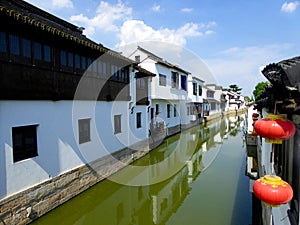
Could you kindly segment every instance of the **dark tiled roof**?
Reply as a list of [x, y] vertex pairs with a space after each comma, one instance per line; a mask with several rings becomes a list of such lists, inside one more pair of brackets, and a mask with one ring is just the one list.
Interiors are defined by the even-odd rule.
[[263, 75], [272, 83], [270, 84], [276, 85], [289, 86], [289, 87], [298, 85], [299, 82], [300, 84], [300, 56], [292, 58], [284, 60], [283, 60], [277, 63], [272, 63], [266, 66], [262, 71]]
[[[277, 108], [280, 113], [295, 113], [296, 108], [291, 106], [294, 105], [290, 102], [295, 102], [298, 104], [297, 107], [300, 106], [300, 56], [284, 60], [277, 63], [272, 63], [266, 66], [262, 71], [263, 75], [270, 81], [270, 86], [269, 84], [256, 100], [257, 108], [269, 107], [269, 109], [273, 108], [276, 102]], [[297, 114], [300, 114], [300, 112], [297, 111]]]
[[31, 25], [39, 28], [55, 35], [58, 35], [65, 38], [90, 47], [104, 51], [107, 49], [85, 37], [80, 29], [76, 26], [55, 16], [44, 11], [32, 5], [27, 3], [22, 0], [0, 0], [0, 14], [6, 16], [24, 23], [25, 24]]
[[101, 44], [97, 44], [97, 43], [89, 39], [84, 35], [82, 33], [82, 29], [70, 23], [55, 16], [32, 5], [22, 0], [0, 0], [0, 16], [5, 16], [9, 18], [9, 19], [13, 19], [27, 25], [34, 26], [42, 30], [61, 37], [74, 42], [74, 43], [83, 45], [92, 49], [99, 51], [103, 53], [107, 53], [113, 56], [127, 61], [132, 65], [133, 61], [105, 47]]
[[288, 78], [291, 85], [293, 86], [296, 84], [300, 83], [300, 58], [299, 56], [293, 58], [281, 61], [278, 64], [285, 72]]

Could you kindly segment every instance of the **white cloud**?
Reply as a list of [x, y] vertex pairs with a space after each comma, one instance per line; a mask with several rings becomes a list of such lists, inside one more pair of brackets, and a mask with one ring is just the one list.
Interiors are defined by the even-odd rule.
[[219, 53], [212, 59], [207, 59], [206, 62], [209, 66], [214, 75], [217, 79], [220, 85], [227, 86], [234, 83], [243, 88], [242, 93], [243, 94], [251, 96], [253, 90], [256, 84], [261, 81], [266, 81], [266, 79], [261, 72], [261, 68], [263, 68], [270, 63], [274, 63], [287, 58], [292, 57], [285, 53], [293, 47], [289, 44], [277, 44], [279, 45], [256, 46], [244, 47], [246, 48], [235, 47], [231, 48]]
[[172, 43], [177, 45], [184, 46], [186, 43], [188, 37], [197, 37], [205, 35], [206, 29], [210, 28], [211, 26], [215, 26], [215, 23], [202, 24], [190, 23], [185, 24], [181, 27], [177, 29], [160, 28], [156, 30], [142, 21], [138, 20], [128, 20], [123, 23], [121, 28], [119, 36], [120, 40], [119, 46], [128, 44], [128, 43], [144, 41], [159, 41]]
[[211, 35], [217, 33], [215, 31], [211, 30], [207, 30], [206, 32], [205, 30], [205, 35]]
[[128, 7], [121, 2], [123, 1], [118, 1], [118, 3], [114, 5], [110, 4], [107, 2], [101, 1], [96, 11], [96, 15], [94, 17], [90, 18], [81, 14], [73, 16], [69, 19], [73, 22], [76, 22], [77, 24], [86, 28], [84, 32], [87, 35], [93, 35], [96, 31], [96, 29], [100, 29], [104, 31], [114, 32], [118, 32], [121, 24], [124, 21], [131, 18], [132, 12], [132, 8]]
[[295, 2], [286, 2], [282, 5], [281, 10], [282, 11], [287, 13], [291, 13], [295, 11], [298, 7], [299, 6], [299, 2], [297, 1], [293, 1]]
[[193, 8], [182, 8], [181, 11], [182, 12], [188, 13], [193, 11]]
[[151, 9], [156, 12], [160, 11], [161, 8], [160, 5], [158, 5], [154, 4]]
[[52, 0], [48, 1], [34, 0], [25, 0], [28, 2], [36, 6], [45, 10], [51, 9], [58, 10], [66, 8], [73, 8], [74, 6], [72, 0]]
[[52, 4], [54, 8], [72, 8], [74, 7], [72, 1], [70, 0], [51, 0]]
[[119, 46], [118, 51], [122, 52], [124, 56], [129, 56], [136, 49], [138, 45], [147, 50], [148, 50], [172, 64], [176, 64], [179, 67], [191, 73], [195, 76], [202, 80], [203, 80], [207, 83], [217, 83], [215, 78], [203, 60], [196, 54], [192, 51], [182, 46], [172, 43], [168, 42], [156, 41], [144, 41], [140, 42], [136, 42], [128, 44], [123, 46]]

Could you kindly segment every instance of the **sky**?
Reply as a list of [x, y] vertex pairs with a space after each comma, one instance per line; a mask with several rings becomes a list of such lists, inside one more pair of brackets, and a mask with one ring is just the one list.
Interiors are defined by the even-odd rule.
[[[300, 1], [270, 0], [187, 0], [183, 1], [167, 0], [147, 1], [131, 0], [27, 0], [26, 1], [54, 15], [80, 27], [85, 27], [84, 34], [89, 38], [113, 50], [122, 51], [124, 47], [139, 42], [141, 46], [172, 63], [177, 64], [184, 69], [200, 75], [206, 83], [215, 83], [226, 88], [231, 84], [235, 84], [242, 88], [242, 94], [251, 97], [256, 84], [262, 81], [267, 81], [260, 71], [267, 65], [299, 55], [300, 35]], [[171, 58], [175, 55], [172, 51], [179, 47], [195, 57], [194, 64], [201, 64], [206, 66], [205, 72], [192, 67], [191, 63], [185, 63], [183, 58]], [[165, 43], [169, 48], [169, 54], [164, 51], [160, 44], [156, 45], [152, 43]]]

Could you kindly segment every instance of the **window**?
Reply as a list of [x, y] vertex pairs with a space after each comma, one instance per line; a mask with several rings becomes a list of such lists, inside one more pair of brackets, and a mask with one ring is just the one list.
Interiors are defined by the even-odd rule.
[[117, 66], [112, 64], [111, 67], [111, 75], [113, 80], [120, 80], [120, 68]]
[[104, 76], [106, 76], [107, 72], [107, 63], [103, 62], [103, 69], [102, 67], [103, 70], [102, 71]]
[[170, 118], [170, 114], [171, 108], [170, 104], [167, 104], [167, 118]]
[[174, 104], [174, 117], [177, 117], [177, 106], [178, 105]]
[[159, 74], [159, 85], [162, 86], [166, 86], [166, 75]]
[[126, 78], [125, 73], [125, 69], [123, 66], [120, 71], [120, 79], [121, 81], [125, 81], [126, 80], [125, 76]]
[[193, 95], [197, 95], [197, 84], [195, 83], [193, 83]]
[[22, 42], [22, 54], [24, 57], [31, 58], [31, 41], [27, 39], [24, 39], [23, 37]]
[[67, 64], [67, 58], [66, 51], [62, 50], [60, 52], [60, 63], [62, 66], [66, 66]]
[[142, 114], [143, 113], [139, 112], [135, 115], [137, 116], [136, 119], [136, 124], [137, 128], [141, 128], [142, 126]]
[[93, 61], [92, 66], [91, 64], [93, 74], [95, 75], [93, 76], [98, 76], [99, 75], [98, 72], [98, 67], [97, 69], [98, 66], [96, 62], [97, 61]]
[[156, 104], [156, 115], [160, 114], [159, 113], [159, 104]]
[[172, 74], [172, 81], [171, 79], [172, 83], [172, 88], [178, 88], [179, 86], [179, 76], [177, 72], [171, 72]]
[[44, 61], [49, 62], [51, 62], [51, 47], [48, 45], [44, 45], [44, 52], [43, 50], [44, 54], [44, 58], [43, 56]]
[[80, 59], [81, 59], [80, 55], [76, 54], [75, 55], [75, 67], [76, 69], [80, 69], [81, 67]]
[[83, 70], [86, 70], [87, 66], [86, 68], [86, 57], [82, 56], [81, 57], [81, 66]]
[[139, 64], [140, 60], [140, 55], [136, 55], [138, 56], [135, 56], [135, 62], [138, 62]]
[[101, 76], [106, 77], [107, 73], [107, 63], [105, 62], [103, 62], [99, 60], [97, 61], [98, 67], [98, 72], [100, 75]]
[[181, 89], [187, 91], [187, 77], [183, 75], [181, 75]]
[[190, 115], [190, 108], [191, 107], [187, 106], [187, 115]]
[[202, 86], [200, 84], [198, 87], [198, 92], [199, 96], [202, 96]]
[[69, 52], [68, 53], [68, 67], [74, 68], [73, 67], [73, 53]]
[[[154, 118], [154, 108], [151, 108], [150, 115], [151, 120]], [[152, 122], [153, 121], [151, 121], [151, 122]]]
[[81, 119], [79, 120], [78, 121], [79, 138], [79, 144], [80, 144], [91, 141], [90, 134], [90, 120], [92, 119]]
[[9, 35], [10, 51], [10, 53], [16, 55], [20, 55], [20, 44], [19, 37], [15, 35]]
[[34, 42], [33, 45], [34, 55], [34, 59], [38, 60], [42, 60], [42, 47], [41, 43], [37, 42]]
[[7, 47], [6, 42], [7, 44], [6, 37], [6, 33], [4, 32], [0, 32], [0, 52], [7, 52]]
[[[36, 60], [42, 60], [46, 62], [51, 62], [51, 47], [48, 45], [44, 45], [38, 42], [33, 42], [33, 58]], [[28, 52], [31, 47], [30, 44], [30, 40], [28, 44], [29, 47]], [[23, 53], [25, 48], [24, 47], [24, 43], [23, 46]]]
[[90, 66], [92, 63], [92, 59], [91, 58], [87, 58], [87, 66], [88, 70], [91, 70]]
[[[125, 83], [128, 83], [129, 81], [129, 67], [122, 67], [121, 72], [121, 81]], [[145, 85], [145, 82], [144, 83]]]
[[115, 134], [120, 133], [121, 133], [121, 115], [115, 115], [114, 118], [114, 132]]
[[13, 155], [13, 161], [16, 162], [30, 158], [37, 156], [38, 156], [37, 141], [37, 130], [36, 132], [37, 125], [28, 125], [30, 126], [13, 127], [12, 130], [12, 135]]
[[210, 98], [214, 98], [214, 92], [212, 91], [207, 91], [207, 97]]

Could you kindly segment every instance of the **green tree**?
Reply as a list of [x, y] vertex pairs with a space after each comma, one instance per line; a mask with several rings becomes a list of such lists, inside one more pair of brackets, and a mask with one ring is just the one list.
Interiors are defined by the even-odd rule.
[[260, 82], [256, 85], [254, 90], [253, 93], [253, 94], [255, 101], [258, 97], [269, 83], [268, 81], [264, 82]]
[[253, 101], [253, 100], [252, 96], [251, 98], [248, 96], [244, 96], [247, 101], [249, 102]]
[[242, 88], [238, 87], [236, 84], [232, 84], [230, 85], [229, 86], [229, 91], [231, 91], [235, 92], [239, 94], [241, 94], [241, 92]]

